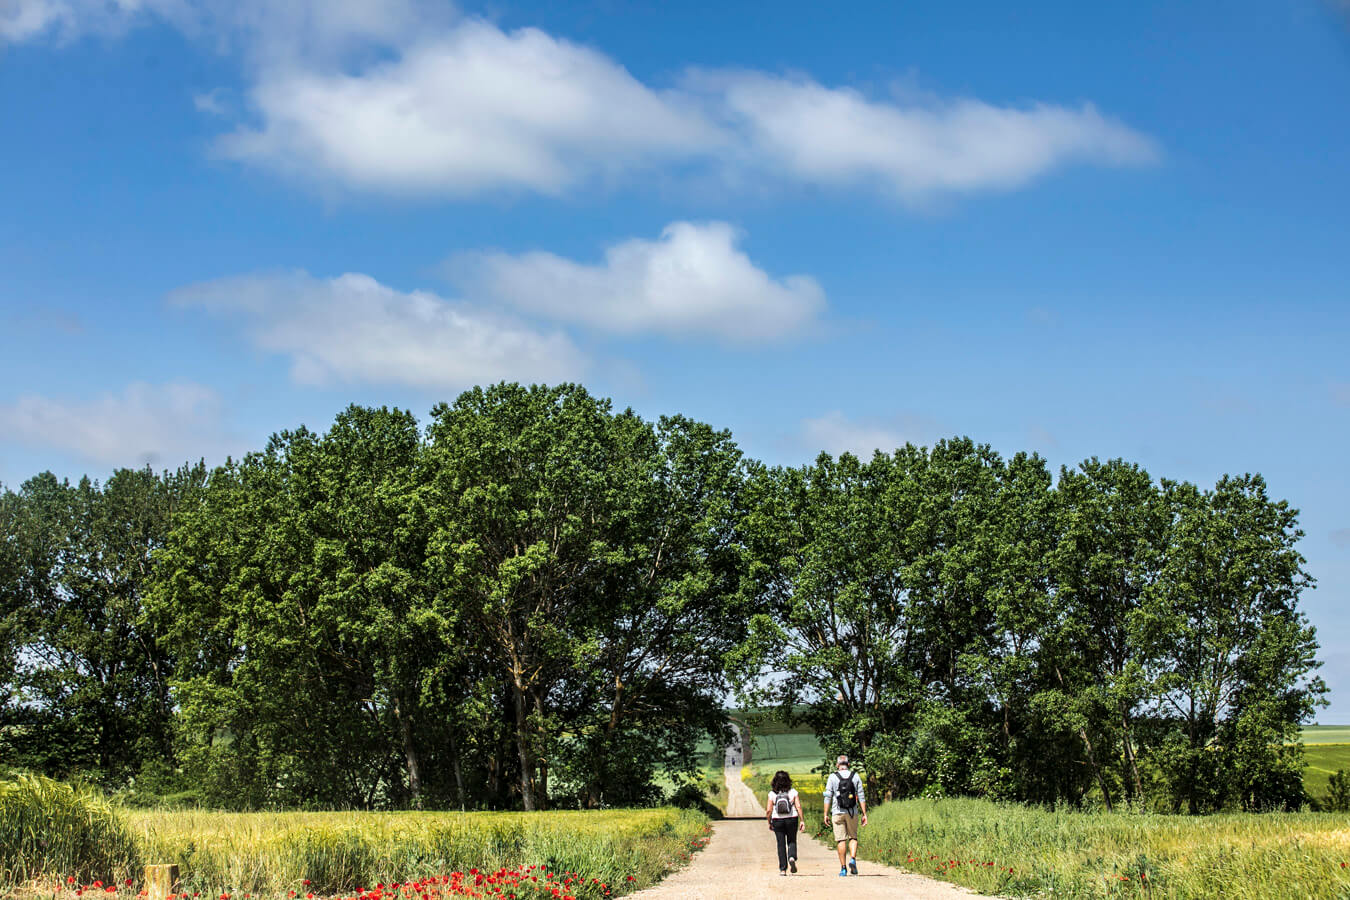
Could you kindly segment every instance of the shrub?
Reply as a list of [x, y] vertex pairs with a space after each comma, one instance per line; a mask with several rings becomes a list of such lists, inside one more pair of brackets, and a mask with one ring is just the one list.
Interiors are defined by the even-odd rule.
[[34, 775], [21, 774], [0, 779], [0, 884], [16, 885], [42, 878], [74, 876], [82, 882], [96, 880], [119, 881], [131, 875], [139, 866], [139, 854], [131, 831], [108, 801], [96, 790], [87, 786], [72, 786]]
[[1325, 810], [1333, 812], [1350, 812], [1350, 777], [1344, 769], [1340, 769], [1330, 777], [1328, 794], [1323, 804]]

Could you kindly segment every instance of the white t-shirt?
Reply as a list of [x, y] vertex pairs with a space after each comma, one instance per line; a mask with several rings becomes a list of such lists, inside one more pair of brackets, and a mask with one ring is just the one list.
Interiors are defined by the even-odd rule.
[[787, 815], [779, 815], [777, 808], [777, 800], [780, 795], [772, 791], [768, 792], [768, 799], [772, 819], [779, 819], [792, 818], [797, 816], [796, 806], [797, 804], [798, 793], [795, 788], [791, 788], [785, 794], [791, 807], [791, 812]]

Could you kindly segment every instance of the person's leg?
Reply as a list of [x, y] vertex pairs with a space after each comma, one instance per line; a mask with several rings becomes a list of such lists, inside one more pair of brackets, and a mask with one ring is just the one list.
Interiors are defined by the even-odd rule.
[[857, 856], [858, 842], [856, 838], [849, 840], [849, 848], [850, 870], [853, 874], [857, 874], [856, 864]]
[[842, 875], [846, 869], [848, 837], [846, 819], [843, 814], [836, 814], [832, 817], [833, 831]]
[[786, 840], [786, 848], [789, 865], [794, 873], [796, 869], [795, 863], [798, 851], [797, 845], [798, 827], [798, 818], [794, 817], [789, 819], [784, 820], [784, 828]]
[[773, 827], [776, 840], [779, 866], [780, 872], [785, 872], [788, 867], [787, 837], [782, 826], [782, 820], [773, 820]]

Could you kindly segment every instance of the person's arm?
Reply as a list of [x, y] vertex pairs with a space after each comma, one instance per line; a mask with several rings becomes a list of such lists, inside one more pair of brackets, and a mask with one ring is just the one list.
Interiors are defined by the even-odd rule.
[[766, 821], [772, 830], [772, 818], [773, 792], [771, 791], [766, 793], [766, 798], [767, 798], [765, 811]]
[[830, 820], [830, 814], [834, 792], [834, 788], [836, 775], [831, 774], [827, 780], [823, 798], [823, 817], [827, 825]]
[[797, 793], [794, 798], [794, 802], [796, 807], [797, 815], [799, 822], [799, 831], [804, 832], [806, 827], [805, 824], [800, 792]]
[[858, 788], [857, 792], [861, 816], [861, 825], [867, 825], [867, 808], [866, 804], [865, 793], [861, 776], [855, 776], [857, 779], [857, 784]]

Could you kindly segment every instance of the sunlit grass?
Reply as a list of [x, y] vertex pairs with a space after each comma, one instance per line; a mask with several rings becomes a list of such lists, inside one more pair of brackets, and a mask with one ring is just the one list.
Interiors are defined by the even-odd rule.
[[1199, 817], [1055, 811], [966, 799], [898, 801], [875, 809], [863, 838], [866, 856], [988, 893], [1009, 896], [1197, 898], [1249, 898], [1253, 900], [1305, 898], [1336, 900], [1350, 895], [1350, 816], [1343, 814], [1242, 814]]
[[94, 789], [63, 784], [43, 777], [23, 774], [0, 780], [0, 885], [21, 884], [52, 873], [84, 880], [99, 878], [127, 878], [140, 863], [139, 847], [120, 814]]
[[244, 813], [137, 811], [127, 818], [146, 859], [180, 864], [185, 884], [214, 892], [226, 888], [254, 893], [280, 892], [308, 879], [324, 893], [344, 893], [379, 882], [396, 882], [452, 870], [511, 868], [525, 862], [618, 884], [633, 876], [636, 884], [651, 884], [680, 859], [707, 824], [704, 815], [684, 809], [531, 812], [527, 813], [300, 812]]
[[61, 896], [99, 880], [99, 893], [134, 892], [144, 864], [177, 864], [187, 895], [280, 898], [313, 893], [320, 896], [351, 894], [359, 888], [444, 877], [453, 872], [511, 870], [535, 864], [541, 872], [578, 873], [590, 886], [603, 881], [620, 893], [652, 884], [706, 841], [707, 819], [702, 813], [674, 808], [530, 813], [306, 812], [227, 813], [196, 810], [123, 810], [110, 805], [100, 794], [32, 776], [0, 781], [0, 888], [55, 897], [50, 886], [72, 884]]

